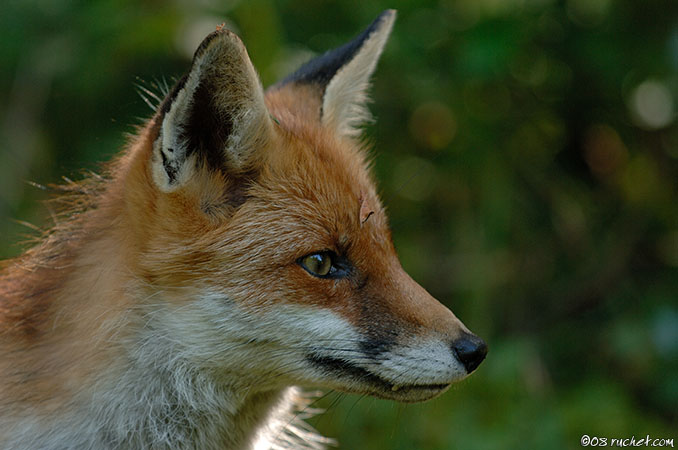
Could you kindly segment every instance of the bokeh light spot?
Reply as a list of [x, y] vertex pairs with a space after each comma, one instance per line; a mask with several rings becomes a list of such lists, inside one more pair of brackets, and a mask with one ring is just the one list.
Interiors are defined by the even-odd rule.
[[665, 127], [673, 121], [674, 117], [674, 108], [672, 96], [670, 91], [665, 84], [656, 80], [646, 80], [634, 89], [631, 94], [629, 106], [631, 110], [632, 116], [637, 124], [643, 128], [652, 129], [657, 129]]

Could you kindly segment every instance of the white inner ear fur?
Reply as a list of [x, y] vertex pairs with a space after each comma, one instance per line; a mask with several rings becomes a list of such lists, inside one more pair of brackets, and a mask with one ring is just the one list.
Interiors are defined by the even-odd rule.
[[[152, 173], [154, 181], [162, 192], [171, 192], [183, 185], [191, 176], [195, 163], [194, 158], [186, 158], [187, 150], [187, 143], [180, 140], [179, 137], [184, 128], [183, 124], [191, 110], [193, 96], [199, 83], [204, 59], [204, 55], [195, 64], [188, 76], [185, 85], [177, 94], [169, 110], [164, 117], [159, 135], [154, 144], [152, 160]], [[166, 160], [169, 167], [176, 171], [175, 177], [171, 178], [167, 172], [165, 165]]]
[[335, 130], [342, 136], [357, 136], [360, 132], [359, 127], [364, 123], [370, 120], [371, 116], [366, 105], [368, 100], [367, 91], [369, 87], [370, 78], [376, 67], [379, 58], [390, 34], [396, 15], [396, 11], [392, 10], [384, 18], [381, 24], [366, 40], [351, 61], [346, 64], [337, 72], [328, 85], [325, 91], [322, 108], [322, 124]]
[[[171, 192], [176, 190], [190, 179], [196, 166], [195, 152], [189, 157], [188, 143], [182, 137], [191, 114], [196, 91], [202, 81], [208, 78], [215, 87], [212, 97], [215, 113], [229, 117], [232, 122], [232, 128], [220, 150], [224, 153], [224, 161], [231, 169], [240, 170], [255, 158], [256, 151], [263, 149], [272, 126], [264, 100], [264, 92], [256, 72], [242, 43], [237, 36], [229, 32], [225, 32], [213, 39], [195, 60], [183, 86], [176, 95], [163, 120], [159, 135], [154, 144], [152, 163], [153, 179], [162, 192]], [[168, 170], [172, 171], [172, 175], [168, 174]]]

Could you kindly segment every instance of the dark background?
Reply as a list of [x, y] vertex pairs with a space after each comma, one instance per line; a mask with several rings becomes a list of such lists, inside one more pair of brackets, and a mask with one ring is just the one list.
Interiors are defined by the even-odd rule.
[[125, 144], [125, 136], [153, 113], [136, 91], [154, 91], [184, 73], [198, 41], [223, 21], [243, 38], [265, 85], [269, 85], [313, 55], [343, 43], [363, 29], [383, 8], [398, 8], [399, 17], [374, 79], [372, 110], [378, 120], [366, 129], [383, 198], [390, 212], [395, 242], [406, 270], [490, 344], [488, 359], [474, 375], [435, 401], [413, 406], [331, 392], [318, 403], [329, 411], [312, 421], [324, 434], [338, 438], [344, 449], [578, 449], [581, 436], [678, 438], [678, 136], [678, 2], [671, 0], [556, 0], [326, 1], [322, 0], [250, 1], [187, 0], [149, 1], [4, 0], [0, 20], [0, 256], [19, 254], [25, 235], [34, 233], [19, 220], [45, 227], [49, 222], [44, 193], [26, 182], [55, 183], [64, 175], [78, 179], [83, 169], [95, 170]]

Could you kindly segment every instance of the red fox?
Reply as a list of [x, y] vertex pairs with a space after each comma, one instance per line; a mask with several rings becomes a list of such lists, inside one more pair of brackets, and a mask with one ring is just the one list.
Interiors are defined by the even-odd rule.
[[0, 449], [203, 449], [322, 448], [327, 442], [296, 416], [304, 400], [298, 387], [319, 387], [413, 403], [433, 398], [474, 371], [487, 355], [487, 345], [405, 273], [396, 256], [385, 214], [369, 172], [359, 130], [367, 118], [366, 90], [397, 13], [388, 9], [352, 41], [303, 65], [298, 71], [264, 91], [241, 40], [221, 27], [199, 45], [188, 74], [176, 84], [138, 135], [103, 174], [70, 186], [69, 209], [42, 241], [22, 255], [4, 263], [0, 277]]

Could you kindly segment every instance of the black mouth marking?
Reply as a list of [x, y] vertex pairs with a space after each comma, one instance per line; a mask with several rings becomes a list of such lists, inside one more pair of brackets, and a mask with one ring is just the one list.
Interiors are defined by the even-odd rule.
[[388, 338], [375, 339], [371, 339], [363, 340], [359, 343], [360, 349], [365, 355], [373, 359], [375, 359], [382, 354], [387, 352], [391, 350], [396, 343], [395, 339], [389, 336]]
[[344, 377], [348, 376], [358, 381], [378, 387], [380, 389], [388, 391], [437, 390], [442, 390], [448, 387], [449, 384], [406, 385], [396, 385], [363, 368], [345, 360], [314, 354], [307, 354], [306, 359], [314, 365], [330, 373]]

